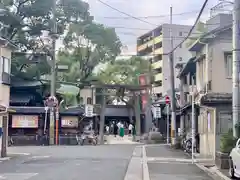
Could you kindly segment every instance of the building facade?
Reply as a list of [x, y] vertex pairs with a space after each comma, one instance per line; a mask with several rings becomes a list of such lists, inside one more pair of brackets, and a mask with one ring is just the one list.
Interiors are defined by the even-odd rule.
[[[233, 127], [232, 118], [232, 53], [231, 54], [232, 46], [232, 17], [228, 14], [224, 15], [220, 14], [206, 22], [206, 32], [203, 34], [190, 46], [189, 51], [194, 52], [196, 57], [195, 61], [196, 65], [196, 84], [197, 94], [195, 98], [195, 102], [200, 107], [198, 119], [198, 130], [200, 137], [200, 154], [204, 156], [209, 156], [215, 159], [217, 155], [216, 152], [220, 151], [220, 140], [222, 135], [226, 133]], [[212, 24], [219, 25], [212, 28]]]
[[[153, 93], [159, 97], [167, 94], [167, 92], [170, 88], [170, 70], [168, 61], [169, 57], [165, 55], [171, 51], [170, 30], [172, 31], [173, 41], [173, 47], [177, 46], [187, 35], [191, 27], [191, 26], [171, 24], [164, 24], [139, 37], [137, 41], [137, 52], [138, 56], [149, 57], [152, 64], [152, 69], [154, 73]], [[182, 45], [174, 53], [174, 66], [179, 63], [185, 63], [184, 61], [191, 57], [191, 52], [188, 51], [188, 48]], [[175, 88], [178, 88], [180, 83], [179, 79], [177, 78], [178, 70], [174, 68], [175, 74], [174, 72], [175, 80]]]
[[[10, 95], [10, 83], [11, 65], [11, 52], [17, 48], [14, 44], [9, 41], [5, 39], [0, 37], [0, 82], [0, 105], [4, 107], [9, 107]], [[3, 133], [4, 130], [7, 130], [8, 122], [8, 113], [4, 114], [1, 114], [0, 117], [0, 131], [1, 129], [0, 136], [0, 144], [1, 156], [5, 156], [6, 154], [6, 147], [4, 146], [2, 146], [2, 141], [3, 135], [7, 136], [7, 133]]]

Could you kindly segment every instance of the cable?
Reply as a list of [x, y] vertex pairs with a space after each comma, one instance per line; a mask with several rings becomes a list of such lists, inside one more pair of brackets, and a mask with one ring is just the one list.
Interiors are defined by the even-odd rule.
[[120, 13], [132, 18], [139, 21], [146, 23], [150, 25], [156, 26], [157, 28], [158, 25], [153, 24], [149, 22], [136, 17], [135, 17], [132, 15], [119, 10], [116, 8], [106, 3], [101, 0], [97, 0], [97, 1], [110, 8]]
[[[161, 18], [168, 17], [171, 15], [169, 14], [161, 14], [163, 15], [159, 15], [143, 16], [136, 16], [134, 17], [142, 19], [157, 18]], [[194, 10], [196, 11], [191, 11], [179, 13], [173, 14], [173, 16], [177, 16], [186, 15], [199, 12], [199, 10]], [[102, 17], [100, 18], [111, 19], [132, 19], [132, 17], [122, 17], [114, 16], [116, 17], [112, 16], [104, 16], [106, 17]]]
[[163, 55], [168, 55], [172, 53], [179, 47], [189, 38], [197, 24], [205, 8], [207, 4], [208, 0], [205, 0], [205, 1], [202, 6], [200, 11], [197, 17], [197, 19], [196, 19], [194, 24], [190, 30], [186, 38], [184, 38], [184, 40], [178, 44], [175, 48], [174, 48], [168, 53]]

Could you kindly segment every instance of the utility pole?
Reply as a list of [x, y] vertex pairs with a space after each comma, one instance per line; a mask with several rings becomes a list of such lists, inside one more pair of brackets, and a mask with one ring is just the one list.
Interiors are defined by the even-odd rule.
[[195, 119], [195, 95], [194, 82], [194, 78], [192, 75], [192, 163], [194, 163], [194, 157], [196, 140], [195, 139], [195, 131], [196, 133], [195, 126], [196, 128], [195, 122], [196, 124]]
[[102, 146], [104, 143], [104, 133], [105, 117], [106, 101], [106, 92], [105, 88], [103, 88], [102, 97], [102, 104], [101, 109], [100, 120], [99, 135], [99, 142]]
[[[56, 47], [57, 31], [56, 16], [56, 0], [51, 0], [53, 1], [52, 14], [52, 30], [51, 34], [52, 42], [52, 53], [51, 72], [51, 84], [50, 91], [51, 97], [55, 97], [55, 93], [56, 89], [55, 87], [56, 83], [56, 57], [55, 53]], [[53, 106], [50, 110], [50, 121], [49, 138], [49, 144], [52, 145], [54, 144], [54, 127], [55, 119], [54, 112], [55, 114], [55, 109]]]
[[[172, 109], [171, 118], [171, 131], [172, 145], [175, 145], [176, 143], [176, 108], [175, 95], [175, 91], [174, 74], [174, 55], [172, 51], [169, 55], [169, 59], [170, 75], [170, 79], [171, 97], [171, 111]], [[170, 35], [171, 49], [175, 48], [174, 47], [173, 43], [172, 26], [172, 5], [170, 8]]]
[[141, 119], [140, 114], [141, 114], [140, 110], [140, 106], [139, 102], [140, 104], [139, 95], [135, 92], [133, 92], [134, 96], [133, 95], [134, 99], [134, 106], [135, 122], [135, 133], [136, 131], [135, 137], [136, 135], [135, 140], [138, 141], [140, 140], [141, 132]]
[[8, 131], [8, 117], [7, 115], [9, 114], [3, 114], [1, 118], [2, 118], [2, 139], [1, 150], [1, 154], [0, 158], [1, 157], [3, 158], [7, 156], [7, 147]]
[[240, 107], [239, 84], [240, 86], [239, 82], [240, 78], [239, 79], [240, 71], [240, 26], [240, 1], [238, 0], [234, 0], [233, 19], [233, 32], [232, 30], [233, 36], [233, 52], [232, 50], [233, 57], [233, 61], [232, 86], [233, 90], [232, 97], [233, 125], [233, 136], [236, 137], [239, 135], [237, 131], [236, 125], [238, 125], [240, 116]]
[[149, 88], [147, 88], [147, 92], [148, 104], [146, 108], [145, 116], [146, 120], [145, 129], [145, 133], [148, 133], [150, 131], [152, 124], [153, 121], [152, 116], [152, 86], [151, 82], [152, 78], [152, 62], [154, 61], [155, 53], [155, 43], [154, 39], [155, 37], [155, 33], [153, 29], [152, 34], [152, 59], [149, 64], [149, 69], [147, 81], [147, 84], [151, 84], [151, 87]]

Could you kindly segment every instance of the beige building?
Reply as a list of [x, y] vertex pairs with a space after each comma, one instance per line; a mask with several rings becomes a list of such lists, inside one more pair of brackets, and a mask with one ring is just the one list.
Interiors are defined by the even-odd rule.
[[197, 94], [195, 99], [195, 103], [200, 106], [198, 121], [198, 131], [200, 135], [200, 153], [204, 156], [209, 156], [215, 159], [216, 155], [216, 152], [220, 150], [220, 138], [222, 134], [227, 132], [232, 126], [232, 82], [231, 78], [232, 72], [232, 57], [231, 53], [232, 47], [232, 29], [231, 31], [232, 24], [226, 23], [226, 17], [221, 14], [208, 20], [207, 24], [218, 23], [218, 27], [214, 29], [208, 29], [208, 32], [202, 35], [198, 40], [193, 43], [189, 49], [196, 56], [194, 61], [196, 64], [196, 84]]
[[[11, 55], [12, 51], [16, 49], [16, 47], [14, 44], [7, 40], [3, 38], [0, 38], [0, 83], [1, 81], [0, 88], [0, 105], [4, 107], [8, 107], [9, 106], [10, 92], [10, 83], [11, 65]], [[0, 115], [0, 127], [2, 130], [3, 125], [8, 126], [8, 114], [3, 115]], [[2, 135], [0, 138], [0, 145], [1, 153], [7, 149], [2, 148]]]

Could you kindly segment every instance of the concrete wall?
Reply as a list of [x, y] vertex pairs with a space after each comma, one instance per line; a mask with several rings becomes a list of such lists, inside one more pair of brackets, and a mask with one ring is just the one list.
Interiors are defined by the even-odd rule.
[[232, 93], [232, 79], [228, 77], [227, 78], [226, 69], [226, 62], [224, 54], [226, 52], [231, 52], [232, 50], [232, 39], [231, 30], [228, 30], [228, 31], [221, 33], [212, 43], [213, 50], [212, 57], [212, 64], [210, 67], [210, 75], [212, 82], [212, 92], [225, 93]]
[[204, 157], [210, 157], [214, 158], [215, 156], [215, 124], [216, 112], [215, 108], [207, 107], [201, 107], [198, 119], [198, 131], [200, 135], [200, 155]]

